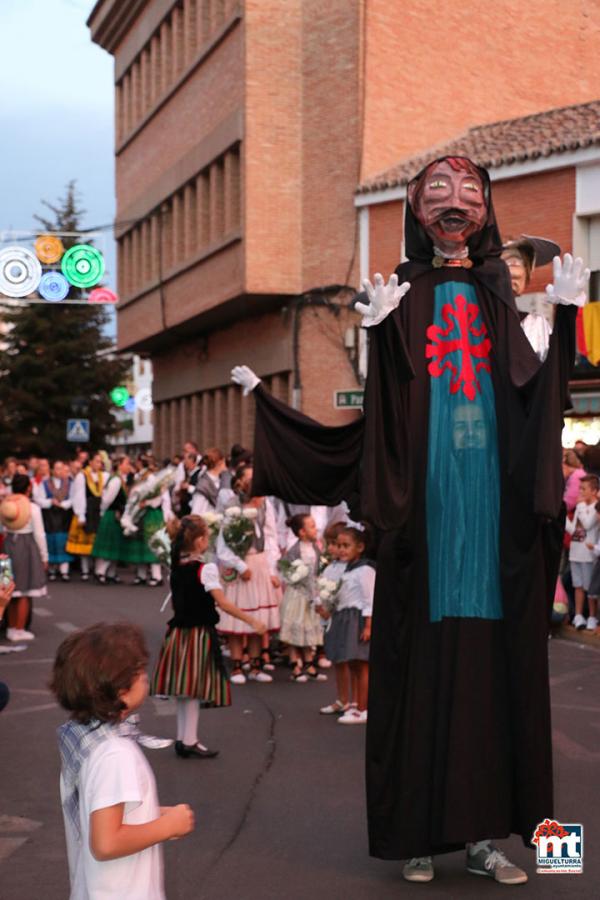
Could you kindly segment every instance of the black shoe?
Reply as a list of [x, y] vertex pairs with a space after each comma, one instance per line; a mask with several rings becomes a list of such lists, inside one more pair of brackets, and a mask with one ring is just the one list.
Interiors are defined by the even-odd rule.
[[186, 745], [181, 741], [175, 741], [175, 749], [176, 755], [183, 758], [187, 758], [191, 757], [207, 759], [216, 757], [218, 755], [219, 751], [201, 748], [198, 744], [194, 745]]
[[60, 578], [62, 582], [70, 582], [70, 575], [65, 573], [61, 573]]
[[96, 574], [95, 573], [94, 578], [97, 583], [101, 585], [106, 585], [107, 583], [107, 579], [105, 575], [100, 575]]
[[138, 576], [136, 576], [133, 582], [133, 585], [136, 586], [145, 585], [146, 583], [146, 579]]
[[106, 582], [109, 584], [122, 584], [122, 580], [120, 577], [116, 576], [106, 576]]
[[57, 579], [56, 573], [54, 572], [49, 572], [48, 576], [48, 580], [51, 582], [55, 582]]

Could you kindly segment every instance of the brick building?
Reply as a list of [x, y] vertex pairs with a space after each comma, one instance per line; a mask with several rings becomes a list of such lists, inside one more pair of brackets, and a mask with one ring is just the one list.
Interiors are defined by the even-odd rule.
[[[359, 211], [354, 204], [356, 185], [400, 159], [480, 123], [594, 99], [600, 66], [586, 0], [568, 8], [561, 0], [551, 0], [522, 12], [519, 0], [500, 0], [493, 8], [497, 28], [473, 27], [481, 18], [481, 3], [472, 0], [462, 4], [375, 0], [98, 0], [88, 21], [93, 39], [115, 57], [119, 349], [151, 355], [154, 370], [155, 450], [162, 456], [177, 450], [185, 437], [194, 436], [201, 445], [251, 441], [253, 405], [228, 383], [231, 365], [243, 361], [255, 368], [275, 393], [325, 423], [345, 422], [354, 413], [333, 408], [332, 390], [358, 385], [356, 317], [348, 308], [360, 272]], [[389, 232], [383, 238], [393, 248], [399, 237]], [[559, 78], [556, 71], [576, 74]]]

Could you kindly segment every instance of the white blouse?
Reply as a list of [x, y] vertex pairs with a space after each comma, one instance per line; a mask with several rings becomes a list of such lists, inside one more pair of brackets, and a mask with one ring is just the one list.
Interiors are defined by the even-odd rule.
[[368, 617], [372, 616], [375, 581], [376, 574], [374, 568], [369, 565], [363, 565], [349, 571], [345, 571], [341, 578], [341, 583], [336, 603], [336, 611], [355, 608], [359, 610], [363, 616]]
[[33, 534], [37, 546], [43, 563], [48, 562], [48, 554], [47, 543], [41, 510], [35, 503], [31, 503], [31, 516], [28, 522], [21, 529], [8, 532], [14, 534]]

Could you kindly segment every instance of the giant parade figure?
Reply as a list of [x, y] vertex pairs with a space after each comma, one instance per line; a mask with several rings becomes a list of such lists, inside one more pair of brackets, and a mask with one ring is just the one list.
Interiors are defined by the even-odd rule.
[[494, 215], [488, 173], [464, 157], [446, 157], [429, 164], [408, 186], [405, 229], [406, 261], [386, 283], [380, 275], [365, 283], [369, 304], [356, 304], [369, 335], [369, 359], [363, 417], [342, 427], [324, 427], [267, 394], [254, 373], [243, 365], [232, 370], [233, 380], [256, 395], [254, 495], [271, 494], [293, 503], [334, 505], [346, 499], [354, 513], [378, 529], [379, 543], [371, 647], [366, 769], [370, 854], [383, 859], [410, 859], [403, 871], [408, 880], [427, 881], [433, 877], [433, 856], [467, 847], [467, 870], [510, 884], [528, 880], [490, 841], [516, 833], [529, 845], [537, 824], [553, 814], [552, 760], [547, 640], [559, 547], [548, 525], [560, 519], [562, 498], [561, 434], [568, 382], [574, 358], [576, 306], [584, 304], [588, 271], [568, 254], [554, 259], [554, 283], [546, 290], [557, 307], [553, 329], [544, 330], [545, 347], [532, 346], [520, 321]]

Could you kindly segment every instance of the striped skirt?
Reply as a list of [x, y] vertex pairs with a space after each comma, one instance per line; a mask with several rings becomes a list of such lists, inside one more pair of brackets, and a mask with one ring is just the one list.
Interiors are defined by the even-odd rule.
[[163, 643], [152, 681], [151, 694], [200, 699], [205, 706], [222, 707], [231, 705], [230, 683], [222, 660], [218, 638], [214, 629], [205, 627], [181, 628], [175, 627], [168, 632]]

